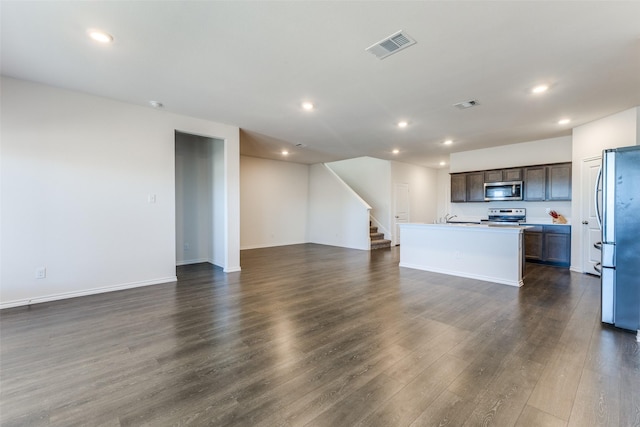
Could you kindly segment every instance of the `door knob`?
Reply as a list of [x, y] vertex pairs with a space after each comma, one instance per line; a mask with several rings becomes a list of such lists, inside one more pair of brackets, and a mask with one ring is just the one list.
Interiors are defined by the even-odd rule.
[[588, 221], [584, 220], [582, 222], [583, 225], [587, 225], [590, 223]]

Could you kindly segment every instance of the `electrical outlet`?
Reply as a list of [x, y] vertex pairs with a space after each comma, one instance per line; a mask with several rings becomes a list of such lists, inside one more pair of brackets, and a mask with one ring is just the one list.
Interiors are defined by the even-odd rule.
[[149, 194], [148, 197], [148, 203], [152, 204], [156, 203], [156, 194]]
[[44, 267], [38, 267], [37, 269], [36, 267], [35, 278], [38, 279], [42, 279], [46, 278], [46, 268]]

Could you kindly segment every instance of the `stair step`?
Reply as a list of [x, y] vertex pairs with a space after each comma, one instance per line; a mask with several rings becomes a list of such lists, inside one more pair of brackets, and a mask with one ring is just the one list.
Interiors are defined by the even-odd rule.
[[370, 226], [370, 233], [377, 233], [378, 229], [378, 227], [374, 226]]
[[391, 240], [385, 239], [380, 239], [378, 240], [372, 240], [371, 242], [371, 246], [370, 246], [372, 250], [377, 249], [390, 248], [391, 246]]
[[370, 233], [370, 240], [380, 240], [384, 239], [384, 233], [375, 232], [371, 232], [373, 233]]

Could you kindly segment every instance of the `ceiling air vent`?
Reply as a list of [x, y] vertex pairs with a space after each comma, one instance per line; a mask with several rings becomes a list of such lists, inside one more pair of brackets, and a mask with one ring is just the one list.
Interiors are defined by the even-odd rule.
[[380, 59], [383, 59], [397, 52], [415, 44], [417, 42], [401, 30], [374, 44], [366, 49], [365, 50], [373, 54]]
[[479, 102], [476, 100], [467, 100], [469, 101], [465, 101], [454, 104], [453, 106], [459, 109], [465, 109], [473, 107], [479, 105]]

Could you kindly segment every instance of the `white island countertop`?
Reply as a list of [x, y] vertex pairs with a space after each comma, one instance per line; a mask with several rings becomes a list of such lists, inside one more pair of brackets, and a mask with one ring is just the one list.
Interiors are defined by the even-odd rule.
[[515, 286], [523, 286], [522, 279], [524, 262], [523, 243], [523, 232], [528, 226], [494, 225], [467, 223], [447, 223], [445, 224], [400, 224], [400, 266], [505, 284]]

